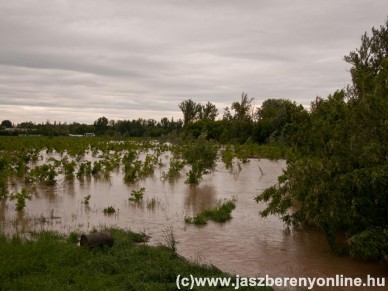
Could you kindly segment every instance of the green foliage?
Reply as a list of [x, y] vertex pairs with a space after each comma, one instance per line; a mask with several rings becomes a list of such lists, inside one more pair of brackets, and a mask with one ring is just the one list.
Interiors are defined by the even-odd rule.
[[27, 181], [31, 182], [35, 182], [36, 181], [42, 183], [46, 185], [53, 185], [56, 183], [56, 179], [55, 179], [58, 174], [56, 171], [56, 167], [54, 165], [50, 164], [43, 164], [43, 165], [35, 167], [36, 168], [31, 169], [27, 177]]
[[72, 179], [74, 178], [74, 174], [76, 166], [76, 162], [74, 161], [68, 162], [68, 161], [63, 159], [62, 161], [63, 171], [64, 169], [64, 174], [67, 179]]
[[77, 174], [77, 178], [82, 178], [86, 176], [90, 176], [91, 174], [91, 163], [90, 161], [86, 161], [81, 163], [80, 162]]
[[[172, 248], [164, 246], [153, 247], [138, 243], [146, 240], [146, 235], [118, 229], [108, 229], [114, 239], [113, 247], [108, 250], [81, 248], [75, 244], [78, 235], [74, 232], [66, 237], [55, 233], [47, 232], [35, 233], [30, 241], [17, 236], [10, 238], [0, 235], [0, 248], [1, 258], [0, 262], [1, 290], [163, 290], [176, 290], [176, 279], [178, 275], [184, 276], [207, 277], [233, 277], [229, 274], [223, 273], [215, 267], [195, 264], [172, 252]], [[272, 290], [272, 288], [257, 288], [249, 287], [240, 290]], [[204, 287], [200, 290], [214, 290], [214, 287]], [[234, 290], [234, 287], [229, 287], [222, 290]], [[172, 241], [170, 236], [167, 240]]]
[[171, 179], [179, 176], [181, 171], [185, 165], [185, 162], [180, 159], [179, 157], [174, 156], [170, 159], [169, 168], [169, 169], [166, 174], [164, 171], [162, 175], [164, 180], [167, 179]]
[[143, 187], [138, 190], [133, 190], [131, 193], [131, 198], [130, 196], [129, 200], [134, 202], [138, 202], [142, 200], [143, 200], [144, 195], [145, 191], [145, 188]]
[[194, 217], [185, 217], [185, 223], [200, 225], [204, 225], [207, 224], [207, 220], [212, 220], [216, 222], [221, 223], [225, 222], [231, 219], [232, 218], [231, 213], [235, 208], [235, 201], [233, 200], [228, 200], [223, 202], [221, 200], [218, 204], [214, 209], [206, 210], [205, 210]]
[[227, 145], [225, 149], [222, 152], [222, 160], [224, 163], [226, 168], [231, 168], [232, 166], [233, 159], [234, 157], [234, 153], [231, 146], [229, 145]]
[[26, 188], [22, 188], [21, 192], [13, 193], [9, 196], [10, 200], [16, 200], [16, 210], [19, 211], [23, 210], [25, 208], [26, 204], [26, 199], [29, 200], [31, 200], [32, 196], [29, 194], [27, 189]]
[[194, 142], [188, 144], [183, 150], [183, 157], [187, 164], [191, 166], [190, 170], [187, 174], [187, 178], [186, 182], [190, 184], [195, 185], [199, 183], [203, 174], [209, 173], [214, 168], [218, 150], [217, 146], [213, 143], [206, 140], [204, 136], [202, 136]]
[[355, 257], [367, 260], [382, 261], [388, 262], [388, 229], [376, 228], [373, 229], [369, 229], [359, 233], [349, 238], [350, 254]]
[[[300, 155], [291, 161], [276, 185], [271, 187], [256, 197], [257, 202], [265, 201], [267, 206], [261, 213], [262, 217], [272, 214], [280, 215], [286, 224], [295, 226], [306, 225], [317, 226], [325, 232], [329, 244], [336, 253], [342, 254], [348, 251], [354, 256], [371, 259], [383, 259], [386, 255], [386, 230], [388, 223], [388, 174], [387, 155], [388, 133], [387, 127], [388, 113], [388, 105], [386, 79], [387, 75], [388, 39], [388, 20], [386, 26], [379, 30], [373, 29], [371, 38], [366, 33], [362, 38], [362, 43], [360, 48], [345, 58], [352, 66], [353, 86], [347, 91], [338, 91], [324, 99], [317, 97], [311, 106], [311, 112], [298, 131], [298, 137], [304, 136], [304, 142], [295, 142]], [[349, 237], [350, 246], [343, 246], [337, 236], [339, 232]]]

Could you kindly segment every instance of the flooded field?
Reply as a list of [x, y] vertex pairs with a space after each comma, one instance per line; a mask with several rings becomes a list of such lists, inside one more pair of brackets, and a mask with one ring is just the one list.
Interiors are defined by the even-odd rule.
[[[193, 186], [186, 183], [187, 165], [181, 171], [181, 175], [173, 179], [163, 179], [168, 169], [172, 153], [167, 151], [160, 154], [153, 173], [130, 183], [123, 182], [125, 174], [122, 167], [117, 167], [107, 174], [93, 175], [71, 179], [66, 179], [63, 174], [56, 177], [55, 185], [45, 185], [37, 184], [33, 188], [32, 199], [26, 201], [26, 207], [21, 211], [15, 211], [15, 201], [3, 199], [0, 205], [0, 226], [5, 232], [37, 230], [54, 230], [65, 233], [72, 231], [87, 232], [96, 227], [107, 226], [116, 226], [146, 233], [151, 237], [150, 244], [162, 243], [166, 229], [172, 228], [177, 242], [178, 253], [192, 260], [215, 265], [225, 271], [245, 276], [267, 275], [274, 277], [329, 277], [338, 274], [355, 277], [364, 277], [369, 274], [375, 277], [386, 277], [388, 272], [386, 265], [362, 262], [349, 258], [338, 257], [331, 253], [322, 233], [316, 230], [288, 231], [277, 217], [261, 218], [258, 213], [264, 206], [255, 202], [253, 197], [276, 182], [286, 164], [284, 160], [250, 159], [244, 164], [235, 158], [232, 167], [226, 168], [225, 164], [219, 159], [213, 172], [205, 175], [199, 185]], [[185, 217], [195, 215], [205, 209], [212, 208], [225, 199], [236, 199], [236, 208], [232, 213], [232, 220], [222, 224], [211, 222], [203, 226], [185, 224]], [[60, 159], [64, 154], [42, 152], [39, 160], [30, 163], [31, 168], [44, 164], [52, 159]], [[128, 200], [133, 190], [145, 189], [143, 201], [133, 202]], [[11, 193], [20, 191], [24, 182], [14, 177], [8, 188]], [[95, 161], [99, 159], [90, 154], [84, 156], [80, 161]], [[107, 214], [102, 210], [110, 206], [115, 209], [115, 213]], [[139, 160], [146, 160], [146, 152], [139, 154]]]

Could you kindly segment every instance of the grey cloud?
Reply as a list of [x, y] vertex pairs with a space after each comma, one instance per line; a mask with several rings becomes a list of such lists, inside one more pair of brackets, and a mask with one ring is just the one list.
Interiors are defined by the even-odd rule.
[[343, 60], [343, 56], [358, 46], [362, 32], [385, 22], [387, 5], [382, 1], [345, 0], [341, 1], [279, 1], [229, 0], [207, 1], [149, 0], [141, 1], [109, 0], [61, 1], [52, 0], [28, 1], [0, 1], [0, 115], [7, 119], [11, 112], [15, 122], [32, 119], [39, 121], [58, 119], [91, 122], [101, 115], [108, 115], [113, 119], [137, 117], [181, 117], [177, 104], [186, 98], [191, 98], [199, 102], [211, 101], [224, 107], [237, 100], [243, 90], [256, 99], [258, 105], [267, 98], [289, 98], [307, 106], [318, 95], [324, 97], [350, 82], [349, 67]]

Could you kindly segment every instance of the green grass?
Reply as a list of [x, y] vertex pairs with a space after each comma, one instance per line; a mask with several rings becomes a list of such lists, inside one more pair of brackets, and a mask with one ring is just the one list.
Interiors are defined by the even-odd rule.
[[185, 222], [190, 224], [203, 225], [207, 224], [207, 221], [210, 220], [221, 223], [229, 220], [232, 218], [231, 213], [235, 208], [235, 201], [233, 200], [228, 200], [221, 203], [221, 202], [213, 209], [205, 210], [198, 214], [197, 216], [193, 217], [185, 217]]
[[[144, 240], [144, 235], [117, 229], [109, 229], [114, 238], [114, 244], [112, 248], [83, 248], [74, 243], [76, 235], [72, 232], [68, 238], [52, 232], [43, 232], [34, 234], [30, 240], [23, 239], [18, 236], [8, 238], [0, 234], [0, 290], [177, 290], [175, 283], [177, 275], [187, 276], [191, 274], [198, 277], [230, 277], [230, 275], [223, 273], [215, 267], [194, 264], [179, 256], [169, 248], [164, 246], [154, 247], [136, 243]], [[272, 290], [271, 288], [263, 289], [243, 288], [239, 290]], [[214, 290], [214, 288], [198, 288], [194, 290]], [[234, 290], [233, 287], [225, 290]]]

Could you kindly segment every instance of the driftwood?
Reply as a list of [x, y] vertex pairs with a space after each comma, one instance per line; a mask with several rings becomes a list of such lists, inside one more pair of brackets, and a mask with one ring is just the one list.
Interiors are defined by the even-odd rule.
[[112, 247], [113, 245], [113, 239], [112, 234], [106, 231], [100, 231], [102, 232], [98, 232], [85, 235], [86, 234], [81, 235], [80, 242], [80, 246], [99, 247], [107, 246]]

